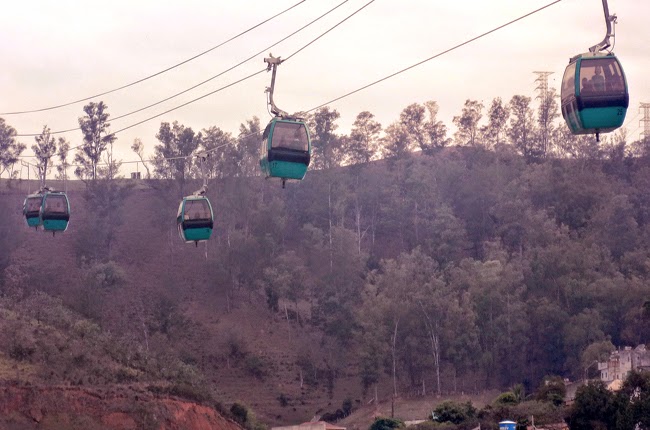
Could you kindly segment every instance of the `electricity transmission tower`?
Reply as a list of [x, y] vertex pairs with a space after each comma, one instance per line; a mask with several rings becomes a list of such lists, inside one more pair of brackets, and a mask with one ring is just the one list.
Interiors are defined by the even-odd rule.
[[650, 138], [650, 103], [644, 103], [640, 103], [640, 108], [643, 112], [643, 117], [640, 121], [640, 126], [643, 126], [643, 131], [641, 132], [641, 136], [640, 140], [644, 141]]
[[534, 71], [533, 73], [537, 75], [535, 82], [537, 82], [536, 90], [538, 94], [536, 98], [540, 99], [539, 122], [541, 133], [541, 147], [540, 149], [543, 157], [547, 157], [549, 150], [549, 138], [551, 129], [552, 117], [552, 113], [550, 112], [552, 104], [552, 96], [549, 92], [548, 85], [548, 77], [555, 72], [543, 71]]

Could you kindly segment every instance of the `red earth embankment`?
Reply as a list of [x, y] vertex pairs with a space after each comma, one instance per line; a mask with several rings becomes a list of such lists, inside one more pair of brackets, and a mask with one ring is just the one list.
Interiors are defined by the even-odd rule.
[[172, 397], [155, 395], [147, 391], [121, 386], [98, 389], [66, 386], [25, 386], [5, 385], [0, 387], [0, 429], [78, 430], [141, 430], [243, 430], [239, 425], [221, 415], [218, 411], [211, 407]]

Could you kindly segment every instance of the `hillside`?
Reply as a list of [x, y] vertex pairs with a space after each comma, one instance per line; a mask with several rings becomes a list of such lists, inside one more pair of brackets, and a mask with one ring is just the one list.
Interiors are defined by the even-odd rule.
[[648, 159], [556, 160], [528, 164], [513, 151], [454, 148], [429, 155], [415, 155], [362, 165], [310, 172], [302, 183], [289, 183], [284, 191], [278, 183], [257, 178], [230, 177], [211, 180], [208, 195], [216, 213], [212, 240], [198, 245], [183, 243], [176, 233], [175, 214], [182, 195], [199, 187], [198, 180], [101, 180], [89, 185], [71, 181], [67, 187], [72, 209], [69, 231], [54, 236], [27, 229], [21, 214], [22, 201], [32, 182], [0, 181], [2, 298], [3, 302], [2, 380], [18, 387], [73, 387], [92, 392], [131, 389], [151, 395], [175, 394], [205, 405], [220, 403], [227, 410], [237, 401], [248, 406], [263, 425], [294, 424], [322, 414], [333, 420], [346, 414], [344, 404], [358, 411], [340, 422], [364, 430], [378, 406], [368, 404], [376, 387], [380, 401], [379, 413], [387, 414], [394, 385], [398, 396], [396, 410], [407, 419], [424, 418], [435, 401], [469, 392], [478, 406], [491, 401], [495, 394], [519, 383], [532, 393], [547, 374], [579, 379], [595, 353], [622, 345], [649, 343], [650, 323], [641, 306], [650, 296], [650, 206]]

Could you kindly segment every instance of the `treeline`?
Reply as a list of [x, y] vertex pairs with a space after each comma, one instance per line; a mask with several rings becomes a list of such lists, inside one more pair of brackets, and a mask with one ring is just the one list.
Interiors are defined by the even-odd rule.
[[[444, 124], [437, 120], [437, 103], [413, 104], [403, 110], [398, 120], [383, 129], [370, 112], [359, 113], [349, 135], [336, 134], [338, 113], [325, 106], [308, 118], [314, 146], [313, 163], [304, 181], [284, 189], [258, 178], [259, 118], [243, 122], [237, 138], [213, 126], [198, 133], [178, 123], [161, 123], [147, 181], [161, 205], [150, 205], [149, 220], [173, 220], [178, 198], [194, 190], [201, 172], [191, 156], [198, 150], [209, 150], [209, 196], [216, 210], [216, 231], [206, 250], [208, 284], [228, 294], [229, 302], [262, 295], [269, 309], [299, 323], [319, 327], [332, 342], [332, 354], [327, 364], [329, 384], [354, 362], [364, 392], [389, 376], [394, 393], [466, 390], [510, 386], [518, 382], [533, 388], [547, 375], [581, 378], [592, 363], [618, 346], [650, 342], [650, 322], [645, 304], [650, 297], [650, 142], [627, 142], [623, 131], [597, 145], [593, 136], [574, 137], [557, 124], [557, 107], [552, 96], [535, 112], [528, 97], [516, 96], [507, 104], [495, 98], [483, 119], [483, 105], [470, 99], [454, 122], [458, 130], [451, 140]], [[109, 133], [106, 105], [90, 103], [80, 121], [85, 140], [75, 156], [77, 176], [87, 183], [86, 206], [95, 208], [86, 225], [78, 225], [75, 244], [79, 264], [127, 264], [114, 249], [132, 186], [116, 180], [119, 163], [108, 152], [115, 137]], [[132, 148], [145, 161], [142, 141], [135, 141]]]

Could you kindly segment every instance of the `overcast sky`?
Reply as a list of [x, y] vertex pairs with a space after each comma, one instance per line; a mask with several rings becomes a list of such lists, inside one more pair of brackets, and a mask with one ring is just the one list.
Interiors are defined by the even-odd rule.
[[[216, 45], [299, 2], [295, 0], [185, 0], [117, 0], [106, 2], [32, 0], [4, 2], [0, 20], [0, 112], [31, 110], [62, 104], [117, 88], [177, 64]], [[402, 109], [413, 102], [438, 101], [440, 118], [453, 132], [452, 117], [459, 114], [466, 99], [480, 100], [487, 107], [496, 96], [507, 102], [515, 94], [535, 97], [535, 71], [553, 71], [548, 84], [559, 91], [561, 77], [569, 58], [602, 40], [606, 31], [601, 0], [564, 0], [532, 16], [388, 80], [329, 105], [340, 113], [339, 131], [347, 134], [358, 112], [370, 110], [384, 127], [395, 121]], [[275, 95], [276, 105], [288, 112], [308, 110], [434, 55], [552, 2], [548, 0], [377, 0], [279, 67]], [[275, 43], [344, 0], [308, 0], [282, 16], [193, 61], [140, 84], [92, 100], [106, 102], [112, 119], [159, 101], [216, 75]], [[126, 162], [138, 158], [129, 149], [136, 136], [144, 142], [146, 156], [152, 153], [160, 123], [176, 121], [198, 132], [213, 125], [236, 135], [240, 123], [257, 115], [264, 125], [269, 119], [264, 90], [270, 83], [271, 73], [263, 73], [241, 83], [118, 134], [115, 146], [117, 157]], [[639, 137], [639, 102], [650, 102], [650, 24], [650, 0], [609, 0], [610, 12], [617, 15], [615, 52], [624, 66], [631, 93], [626, 125], [632, 139]], [[265, 68], [262, 53], [241, 66], [185, 94], [141, 112], [110, 122], [113, 132], [181, 105]], [[46, 124], [54, 131], [76, 128], [86, 101], [66, 108], [19, 115], [0, 115], [21, 134], [39, 133]], [[288, 56], [370, 1], [350, 0], [328, 16], [270, 50], [276, 56]], [[62, 134], [75, 146], [82, 142], [81, 131]], [[31, 147], [34, 137], [18, 138]]]

